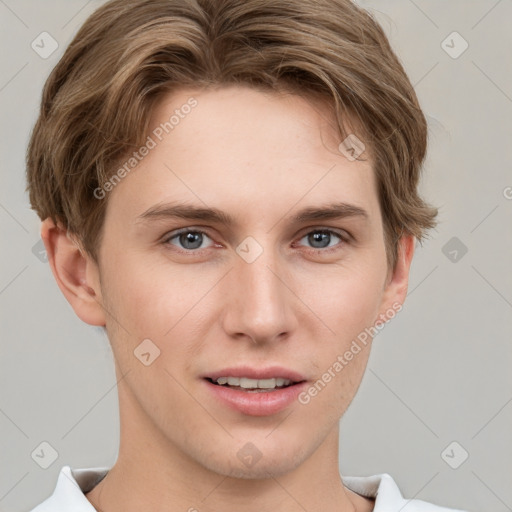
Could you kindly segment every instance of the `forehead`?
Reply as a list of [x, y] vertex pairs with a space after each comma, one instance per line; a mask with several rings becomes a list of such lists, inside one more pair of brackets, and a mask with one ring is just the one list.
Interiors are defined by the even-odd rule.
[[278, 94], [240, 86], [230, 86], [214, 90], [180, 89], [162, 98], [153, 110], [149, 125], [147, 145], [152, 147], [110, 194], [109, 201], [116, 205], [115, 210], [131, 217], [139, 215], [153, 205], [167, 201], [183, 202], [232, 210], [234, 215], [243, 213], [246, 218], [253, 216], [262, 220], [266, 212], [275, 217], [277, 209], [288, 210], [296, 205], [301, 208], [319, 204], [345, 202], [364, 208], [372, 216], [378, 213], [377, 195], [370, 156], [363, 153], [361, 161], [350, 159], [340, 149], [340, 139], [332, 109], [325, 103], [291, 94]]
[[303, 97], [286, 90], [274, 91], [250, 87], [246, 85], [226, 85], [221, 87], [201, 89], [190, 89], [182, 88], [161, 98], [153, 110], [150, 122], [150, 134], [156, 130], [170, 142], [180, 143], [186, 136], [190, 143], [190, 131], [194, 131], [194, 141], [195, 145], [214, 140], [217, 144], [215, 148], [205, 144], [203, 148], [205, 152], [213, 150], [219, 158], [221, 147], [226, 157], [237, 151], [244, 150], [253, 157], [256, 149], [265, 149], [275, 157], [280, 156], [286, 160], [303, 158], [309, 156], [317, 162], [322, 153], [330, 152], [335, 156], [340, 156], [339, 146], [341, 142], [332, 108], [325, 98], [321, 98], [317, 95]]

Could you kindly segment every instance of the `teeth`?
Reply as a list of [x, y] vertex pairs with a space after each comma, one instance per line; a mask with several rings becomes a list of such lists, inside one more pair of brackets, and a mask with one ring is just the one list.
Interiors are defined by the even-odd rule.
[[231, 377], [221, 377], [215, 380], [219, 385], [223, 385], [227, 384], [231, 386], [237, 386], [241, 387], [245, 389], [273, 389], [273, 388], [286, 386], [292, 384], [292, 380], [280, 378], [260, 379], [253, 379], [242, 377], [243, 378]]

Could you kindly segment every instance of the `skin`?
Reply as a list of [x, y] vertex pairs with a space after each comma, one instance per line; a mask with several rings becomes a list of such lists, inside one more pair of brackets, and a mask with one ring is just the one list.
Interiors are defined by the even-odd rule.
[[[278, 414], [258, 417], [242, 414], [212, 400], [200, 375], [226, 367], [244, 364], [260, 367], [278, 364], [298, 371], [314, 384], [350, 346], [354, 338], [405, 299], [414, 244], [413, 236], [401, 238], [396, 269], [388, 270], [381, 217], [371, 159], [351, 161], [341, 153], [331, 109], [323, 103], [293, 95], [266, 93], [241, 86], [230, 86], [215, 90], [181, 89], [165, 97], [154, 110], [150, 126], [155, 127], [193, 96], [199, 103], [109, 194], [98, 265], [63, 228], [46, 219], [41, 231], [57, 283], [79, 317], [88, 324], [106, 327], [115, 358], [121, 421], [119, 459], [107, 475], [86, 497], [98, 509], [106, 512], [150, 510], [166, 511], [235, 512], [372, 511], [374, 502], [344, 488], [340, 477], [338, 455], [339, 421], [358, 389], [368, 360], [370, 343], [358, 353], [324, 389], [306, 405], [296, 402]], [[136, 220], [148, 208], [167, 202], [217, 208], [233, 216], [238, 224], [231, 226], [210, 221], [167, 218]], [[296, 223], [290, 220], [300, 209], [342, 201], [365, 209], [368, 217], [358, 216]], [[132, 351], [147, 337], [161, 350], [159, 357], [145, 367]], [[247, 263], [235, 250], [248, 235], [254, 238], [264, 251], [253, 263]], [[263, 455], [257, 463], [247, 468], [236, 455], [250, 441]], [[171, 236], [180, 228], [198, 228], [206, 233], [195, 245]], [[309, 235], [321, 229], [350, 235], [346, 242], [332, 233], [326, 247]]]

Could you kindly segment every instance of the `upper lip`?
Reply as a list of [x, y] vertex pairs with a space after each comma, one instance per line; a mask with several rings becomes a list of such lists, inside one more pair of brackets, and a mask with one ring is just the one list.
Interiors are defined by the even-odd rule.
[[208, 378], [214, 380], [216, 380], [221, 377], [236, 377], [240, 378], [245, 377], [258, 380], [262, 379], [279, 378], [287, 379], [297, 383], [307, 380], [305, 377], [296, 371], [279, 366], [273, 366], [262, 368], [257, 368], [246, 366], [240, 366], [236, 367], [226, 368], [203, 375], [203, 378]]

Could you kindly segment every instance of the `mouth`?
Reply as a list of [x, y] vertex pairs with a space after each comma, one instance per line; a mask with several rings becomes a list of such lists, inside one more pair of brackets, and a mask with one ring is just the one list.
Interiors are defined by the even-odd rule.
[[205, 392], [210, 395], [220, 407], [227, 407], [245, 415], [254, 416], [269, 416], [281, 412], [294, 404], [297, 400], [299, 395], [307, 386], [307, 379], [297, 372], [276, 366], [264, 369], [257, 369], [246, 366], [234, 368], [229, 368], [201, 376], [205, 386]]
[[215, 385], [239, 391], [242, 391], [250, 393], [264, 393], [273, 392], [293, 386], [302, 382], [305, 380], [295, 381], [281, 377], [264, 379], [254, 379], [246, 377], [230, 377], [210, 378], [206, 376], [206, 380]]

